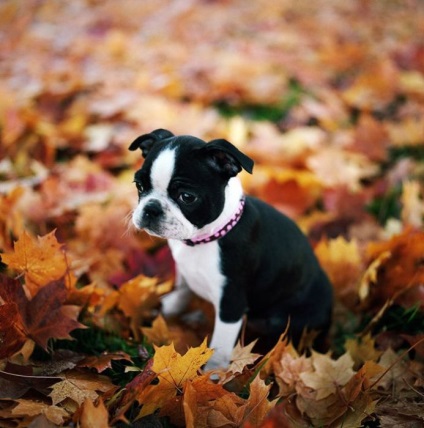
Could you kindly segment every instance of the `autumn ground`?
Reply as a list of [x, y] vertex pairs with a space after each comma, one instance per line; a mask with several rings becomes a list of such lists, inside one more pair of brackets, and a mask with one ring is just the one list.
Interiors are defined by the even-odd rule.
[[[0, 270], [0, 427], [109, 426], [270, 427], [392, 427], [416, 427], [424, 425], [424, 312], [423, 222], [424, 94], [424, 4], [420, 1], [327, 1], [157, 0], [129, 1], [74, 0], [68, 2], [3, 0], [0, 4]], [[206, 315], [167, 323], [153, 311], [172, 284], [173, 266], [166, 245], [134, 231], [128, 220], [137, 195], [131, 179], [142, 159], [126, 149], [134, 137], [159, 127], [208, 139], [226, 137], [256, 160], [253, 177], [242, 176], [246, 191], [266, 200], [296, 220], [309, 237], [335, 288], [336, 303], [328, 355], [295, 350], [284, 338], [267, 357], [259, 357], [248, 343], [237, 347], [231, 367], [213, 382], [200, 368], [211, 355], [203, 340], [211, 331], [209, 306], [194, 300], [191, 310]]]

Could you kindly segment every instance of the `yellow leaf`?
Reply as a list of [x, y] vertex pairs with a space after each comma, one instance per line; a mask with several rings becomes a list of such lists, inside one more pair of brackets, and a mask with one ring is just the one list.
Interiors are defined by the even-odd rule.
[[355, 362], [357, 366], [367, 361], [376, 361], [382, 353], [375, 349], [375, 340], [372, 338], [370, 333], [369, 333], [363, 337], [356, 339], [347, 339], [345, 343], [345, 348], [349, 353]]
[[167, 346], [155, 347], [155, 354], [153, 360], [152, 371], [156, 373], [159, 380], [158, 385], [149, 385], [143, 392], [137, 400], [144, 405], [138, 417], [142, 417], [152, 413], [157, 409], [163, 406], [166, 402], [182, 392], [183, 388], [185, 382], [192, 379], [197, 376], [198, 371], [209, 359], [213, 355], [213, 350], [207, 348], [206, 338], [199, 347], [189, 349], [187, 353], [183, 356], [176, 352], [173, 343]]
[[356, 293], [356, 289], [362, 270], [362, 263], [357, 240], [346, 241], [341, 235], [335, 239], [328, 240], [326, 239], [321, 240], [315, 248], [315, 252], [324, 270], [327, 274], [337, 293], [341, 297], [346, 296], [346, 300], [352, 297], [351, 294]]
[[171, 340], [171, 334], [166, 323], [165, 319], [160, 314], [153, 322], [151, 327], [145, 327], [141, 329], [143, 334], [147, 339], [151, 343], [158, 345], [168, 345]]

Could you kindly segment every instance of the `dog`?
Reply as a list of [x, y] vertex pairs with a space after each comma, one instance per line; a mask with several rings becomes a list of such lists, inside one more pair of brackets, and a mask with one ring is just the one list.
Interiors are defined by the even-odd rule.
[[141, 149], [144, 160], [142, 167], [135, 174], [134, 181], [138, 191], [139, 201], [131, 216], [136, 229], [143, 229], [151, 235], [167, 239], [176, 265], [176, 282], [174, 290], [162, 299], [162, 311], [165, 316], [178, 315], [185, 310], [192, 292], [212, 303], [215, 311], [214, 328], [210, 345], [215, 351], [205, 368], [210, 369], [228, 366], [233, 348], [239, 336], [245, 315], [255, 331], [270, 343], [275, 343], [289, 324], [290, 337], [294, 343], [298, 342], [305, 328], [326, 334], [331, 323], [332, 301], [332, 286], [320, 266], [306, 237], [292, 220], [261, 200], [245, 195], [238, 175], [242, 169], [252, 174], [254, 162], [227, 140], [218, 139], [207, 142], [189, 135], [177, 136], [165, 129], [159, 129], [140, 136], [128, 147], [132, 151]]

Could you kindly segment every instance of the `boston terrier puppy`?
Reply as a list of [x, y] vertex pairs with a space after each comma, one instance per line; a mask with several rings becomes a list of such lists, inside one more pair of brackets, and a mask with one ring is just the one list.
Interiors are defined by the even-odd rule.
[[272, 207], [253, 197], [245, 196], [237, 174], [243, 169], [252, 174], [253, 161], [225, 139], [219, 139], [207, 142], [192, 136], [175, 136], [168, 130], [158, 129], [150, 133], [140, 136], [130, 145], [129, 150], [140, 149], [145, 159], [141, 169], [136, 172], [134, 181], [138, 190], [139, 200], [132, 217], [134, 225], [152, 235], [167, 239], [176, 264], [177, 278], [174, 291], [163, 298], [162, 309], [165, 316], [179, 315], [186, 308], [192, 291], [213, 304], [215, 311], [215, 322], [210, 347], [216, 351], [205, 369], [228, 366], [232, 350], [240, 333], [244, 316], [262, 338], [274, 345], [289, 324], [289, 334], [294, 343], [298, 342], [305, 328], [318, 331], [325, 336], [331, 322], [332, 302], [332, 287], [320, 266], [307, 239], [293, 221]]

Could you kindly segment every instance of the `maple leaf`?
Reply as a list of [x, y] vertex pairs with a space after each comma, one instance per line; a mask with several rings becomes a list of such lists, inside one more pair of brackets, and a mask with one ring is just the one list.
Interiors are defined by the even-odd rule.
[[2, 261], [11, 268], [25, 274], [25, 284], [29, 291], [31, 296], [35, 295], [38, 289], [50, 282], [62, 278], [68, 270], [68, 265], [65, 254], [62, 249], [63, 244], [59, 244], [55, 236], [55, 230], [42, 237], [34, 238], [24, 230], [14, 245], [14, 252], [2, 254]]
[[356, 291], [357, 282], [359, 281], [363, 266], [358, 244], [356, 240], [347, 241], [341, 236], [330, 240], [324, 238], [318, 243], [314, 250], [324, 270], [327, 274], [339, 297], [348, 305], [352, 305], [352, 298], [357, 294]]
[[111, 381], [108, 377], [92, 373], [86, 372], [71, 371], [63, 374], [63, 380], [55, 384], [51, 387], [52, 391], [49, 395], [50, 396], [54, 405], [56, 405], [67, 399], [71, 399], [79, 405], [82, 405], [87, 398], [94, 401], [99, 397], [99, 392], [105, 392], [115, 388]]
[[235, 374], [237, 373], [241, 373], [246, 366], [254, 363], [261, 355], [259, 354], [252, 353], [252, 350], [258, 340], [256, 340], [247, 345], [243, 347], [239, 341], [234, 348], [232, 352], [231, 359], [231, 363], [227, 370]]
[[51, 422], [59, 426], [61, 426], [70, 415], [66, 410], [53, 404], [54, 405], [38, 400], [37, 401], [33, 400], [25, 399], [21, 398], [21, 399], [16, 400], [17, 406], [12, 409], [12, 415], [15, 417], [23, 416], [23, 417], [43, 415]]
[[[6, 309], [10, 309], [14, 319], [14, 329], [17, 333], [16, 337], [11, 336], [10, 332], [7, 332], [7, 323], [0, 327], [3, 337], [3, 342], [2, 351], [17, 351], [24, 344], [27, 339], [32, 339], [43, 348], [47, 350], [47, 343], [50, 338], [70, 338], [69, 332], [77, 328], [85, 327], [74, 319], [69, 317], [71, 311], [76, 318], [79, 309], [67, 310], [73, 308], [62, 304], [66, 301], [67, 290], [63, 280], [54, 281], [46, 285], [38, 291], [32, 300], [28, 300], [20, 283], [16, 280], [1, 276], [0, 279], [0, 297], [4, 301]], [[0, 320], [4, 319], [4, 313], [5, 309], [0, 309]], [[10, 343], [5, 343], [6, 336], [10, 341]]]
[[104, 301], [101, 313], [103, 314], [115, 306], [117, 306], [131, 321], [131, 328], [135, 337], [139, 339], [139, 328], [143, 318], [150, 315], [150, 311], [158, 305], [160, 296], [170, 291], [172, 287], [172, 281], [168, 281], [158, 284], [158, 279], [148, 277], [143, 275], [140, 275], [128, 281], [121, 286], [119, 290], [109, 294]]
[[246, 404], [242, 407], [244, 411], [243, 422], [247, 422], [254, 426], [259, 426], [269, 411], [271, 411], [279, 399], [276, 399], [271, 402], [267, 400], [272, 384], [266, 385], [264, 381], [257, 375], [250, 385], [250, 394]]
[[377, 350], [375, 347], [375, 340], [372, 338], [370, 332], [364, 336], [357, 339], [347, 339], [344, 346], [351, 356], [355, 362], [355, 365], [358, 366], [363, 363], [367, 361], [377, 361], [382, 352]]
[[99, 374], [109, 368], [112, 368], [112, 361], [123, 360], [131, 361], [131, 357], [123, 352], [117, 352], [115, 353], [104, 353], [98, 356], [88, 356], [78, 363], [78, 367], [85, 367], [94, 368]]
[[281, 396], [288, 396], [296, 392], [301, 395], [308, 395], [310, 389], [306, 387], [301, 378], [301, 373], [308, 373], [312, 372], [313, 368], [311, 359], [304, 356], [299, 356], [295, 349], [291, 346], [286, 348], [280, 356], [279, 360], [274, 363], [274, 370], [276, 378], [276, 381], [279, 387], [279, 392]]
[[215, 400], [228, 396], [236, 402], [241, 401], [235, 394], [226, 390], [222, 385], [211, 382], [209, 375], [203, 375], [186, 382], [184, 386], [183, 405], [184, 418], [186, 426], [195, 428], [208, 427], [209, 425], [207, 421], [209, 413], [213, 408]]
[[371, 260], [376, 259], [380, 259], [377, 267], [377, 279], [373, 285], [369, 290], [369, 298], [372, 303], [377, 304], [393, 299], [407, 307], [418, 302], [423, 306], [424, 302], [420, 287], [424, 282], [424, 267], [422, 263], [422, 255], [424, 252], [424, 231], [408, 229], [399, 235], [392, 237], [389, 241], [383, 242], [375, 242], [368, 244], [367, 252]]
[[169, 345], [171, 340], [171, 334], [168, 327], [166, 322], [162, 315], [159, 315], [152, 323], [152, 327], [144, 327], [141, 329], [143, 334], [149, 342], [154, 344], [158, 346], [163, 345]]
[[300, 377], [306, 386], [312, 388], [316, 393], [316, 399], [319, 400], [327, 397], [336, 392], [337, 388], [345, 385], [354, 374], [352, 369], [354, 362], [351, 356], [347, 353], [344, 354], [336, 360], [332, 360], [330, 356], [313, 352], [312, 355], [312, 363], [314, 371], [301, 373]]
[[159, 380], [158, 385], [149, 385], [141, 394], [138, 398], [143, 407], [138, 417], [142, 417], [152, 413], [166, 402], [176, 396], [178, 392], [182, 392], [185, 381], [193, 379], [197, 374], [198, 370], [207, 362], [214, 352], [206, 346], [206, 338], [199, 347], [189, 349], [186, 354], [182, 356], [176, 352], [173, 344], [167, 346], [155, 347], [155, 354], [153, 360], [152, 371], [156, 373]]

